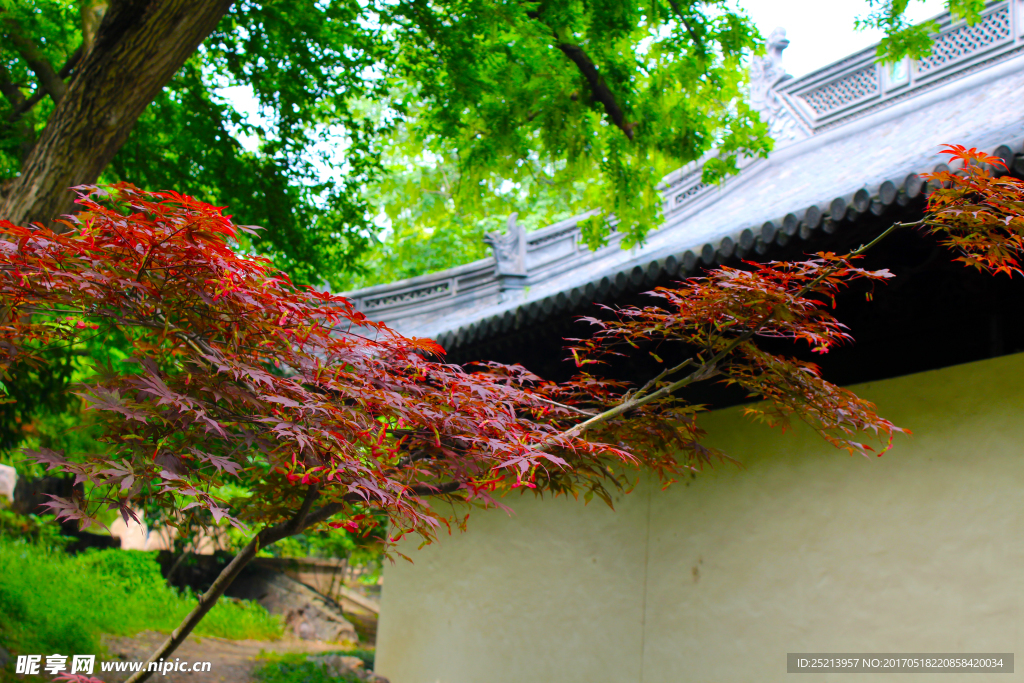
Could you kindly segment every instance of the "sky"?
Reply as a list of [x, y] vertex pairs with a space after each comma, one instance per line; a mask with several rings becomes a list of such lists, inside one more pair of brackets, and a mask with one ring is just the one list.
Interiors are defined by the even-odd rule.
[[[854, 27], [855, 18], [869, 13], [868, 0], [733, 0], [748, 14], [765, 38], [777, 27], [785, 28], [790, 45], [783, 54], [783, 65], [792, 76], [798, 77], [834, 62], [880, 41], [882, 37], [881, 31], [857, 31]], [[942, 0], [911, 0], [906, 14], [914, 23], [934, 17], [945, 10]]]

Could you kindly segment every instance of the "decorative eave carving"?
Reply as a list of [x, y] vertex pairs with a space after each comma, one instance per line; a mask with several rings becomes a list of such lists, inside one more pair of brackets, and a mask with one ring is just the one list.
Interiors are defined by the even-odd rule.
[[779, 102], [812, 135], [827, 131], [879, 110], [918, 96], [953, 79], [962, 78], [977, 70], [1010, 58], [1024, 51], [1024, 3], [1019, 0], [1004, 0], [988, 3], [978, 23], [967, 25], [947, 14], [937, 18], [940, 29], [935, 36], [931, 54], [920, 60], [904, 59], [892, 64], [878, 62], [875, 47], [863, 50], [834, 64], [799, 78], [779, 81], [771, 88]]
[[508, 217], [505, 233], [486, 233], [483, 239], [491, 248], [496, 262], [495, 271], [496, 276], [502, 281], [502, 289], [506, 289], [510, 285], [517, 280], [521, 280], [527, 277], [527, 237], [524, 227], [517, 222], [518, 213], [513, 213]]
[[809, 133], [801, 124], [785, 104], [776, 87], [793, 77], [786, 72], [782, 62], [783, 52], [790, 44], [784, 28], [778, 27], [768, 37], [765, 55], [752, 57], [749, 73], [749, 104], [762, 114], [769, 126], [769, 135], [778, 143], [807, 137]]

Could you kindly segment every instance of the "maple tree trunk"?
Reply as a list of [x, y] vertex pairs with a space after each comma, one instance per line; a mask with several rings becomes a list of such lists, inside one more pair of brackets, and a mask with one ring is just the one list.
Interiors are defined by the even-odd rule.
[[221, 572], [208, 590], [199, 597], [197, 605], [171, 633], [161, 646], [143, 663], [142, 668], [127, 679], [125, 683], [141, 683], [149, 679], [154, 672], [148, 670], [149, 664], [169, 657], [185, 640], [246, 566], [255, 558], [259, 550], [287, 537], [297, 534], [317, 523], [325, 521], [342, 509], [342, 504], [328, 503], [311, 513], [312, 506], [319, 496], [319, 488], [315, 485], [309, 487], [304, 503], [291, 519], [260, 531], [231, 561]]
[[22, 166], [20, 175], [6, 187], [0, 201], [0, 217], [22, 226], [34, 221], [47, 222], [73, 210], [73, 194], [67, 189], [76, 185], [93, 183], [124, 143], [141, 113], [214, 28], [234, 0], [112, 0], [92, 46], [82, 60], [36, 144]]
[[209, 589], [198, 598], [198, 604], [172, 632], [164, 642], [142, 665], [142, 669], [127, 679], [126, 683], [140, 683], [151, 677], [154, 672], [147, 670], [150, 664], [169, 657], [185, 640], [195, 627], [212, 608], [242, 570], [256, 555], [259, 549], [259, 535], [257, 535], [239, 552], [218, 576]]

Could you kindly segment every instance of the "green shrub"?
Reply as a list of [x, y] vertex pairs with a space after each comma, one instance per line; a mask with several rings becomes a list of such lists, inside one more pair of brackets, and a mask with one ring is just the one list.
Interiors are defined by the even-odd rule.
[[[93, 551], [74, 557], [52, 548], [0, 537], [0, 645], [15, 653], [34, 654], [73, 654], [96, 653], [100, 651], [99, 634], [130, 636], [144, 630], [170, 631], [197, 604], [194, 596], [178, 593], [163, 582], [154, 553], [116, 550]], [[280, 637], [282, 629], [279, 618], [271, 616], [259, 604], [221, 599], [197, 628], [195, 634], [237, 639], [272, 639]]]
[[[306, 660], [309, 655], [296, 653], [282, 654], [261, 654], [260, 659], [266, 662], [254, 672], [255, 681], [259, 683], [361, 683], [359, 678], [354, 676], [332, 677], [323, 664]], [[339, 654], [348, 654], [356, 655], [347, 651]]]
[[52, 523], [52, 519], [46, 519], [33, 515], [24, 515], [14, 512], [3, 498], [0, 498], [0, 538], [6, 538], [12, 540], [26, 540], [49, 547], [64, 548], [72, 539], [61, 534], [60, 526]]
[[260, 683], [334, 683], [345, 680], [331, 677], [322, 664], [305, 661], [300, 663], [276, 662], [267, 663], [257, 670], [254, 675], [256, 681]]

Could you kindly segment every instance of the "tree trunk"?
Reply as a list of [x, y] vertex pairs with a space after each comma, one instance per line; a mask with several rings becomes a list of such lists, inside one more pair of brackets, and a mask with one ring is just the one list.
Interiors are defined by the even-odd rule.
[[169, 657], [186, 639], [195, 627], [212, 608], [242, 570], [256, 555], [260, 547], [260, 539], [258, 534], [241, 550], [223, 570], [211, 586], [198, 600], [198, 604], [172, 632], [164, 642], [143, 664], [140, 670], [127, 679], [126, 683], [141, 683], [151, 677], [153, 672], [149, 671], [149, 666]]
[[214, 28], [234, 0], [112, 0], [91, 49], [84, 56], [64, 95], [50, 117], [44, 130], [22, 167], [20, 175], [9, 184], [0, 200], [0, 216], [22, 226], [31, 221], [47, 222], [72, 211], [74, 195], [67, 188], [94, 182], [124, 143], [141, 113]]
[[154, 672], [149, 671], [150, 664], [167, 659], [179, 647], [250, 561], [255, 557], [260, 549], [267, 547], [280, 540], [299, 533], [305, 529], [328, 519], [343, 509], [343, 505], [339, 503], [328, 503], [311, 513], [312, 506], [319, 496], [319, 486], [313, 485], [307, 489], [307, 494], [301, 507], [291, 519], [260, 531], [232, 560], [221, 572], [211, 586], [198, 600], [198, 604], [164, 642], [143, 664], [140, 670], [128, 678], [125, 683], [142, 683], [150, 678]]

